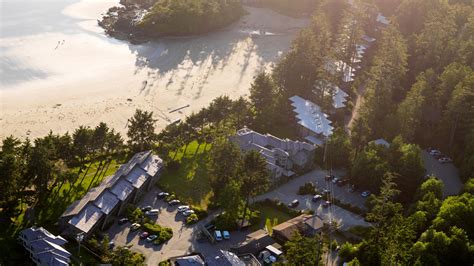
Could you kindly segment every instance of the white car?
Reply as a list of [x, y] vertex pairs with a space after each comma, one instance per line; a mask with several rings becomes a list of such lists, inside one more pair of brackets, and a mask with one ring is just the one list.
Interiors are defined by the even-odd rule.
[[160, 211], [158, 210], [160, 209], [151, 209], [153, 210], [146, 211], [145, 214], [147, 216], [153, 216], [158, 215]]
[[441, 151], [434, 149], [430, 151], [430, 155], [434, 156], [441, 155]]
[[363, 191], [361, 194], [362, 197], [367, 197], [371, 194], [370, 191]]
[[450, 158], [448, 157], [444, 157], [437, 160], [441, 163], [451, 163], [453, 160]]
[[186, 205], [182, 205], [177, 208], [178, 212], [182, 212], [186, 211], [190, 209], [190, 206]]
[[183, 215], [186, 217], [190, 216], [190, 215], [195, 213], [194, 210], [187, 210], [183, 212]]

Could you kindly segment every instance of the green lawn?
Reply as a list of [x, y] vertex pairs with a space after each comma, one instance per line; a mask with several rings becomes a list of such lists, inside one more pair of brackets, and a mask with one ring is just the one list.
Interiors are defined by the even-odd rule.
[[212, 195], [208, 177], [208, 171], [206, 161], [207, 153], [211, 147], [211, 145], [198, 144], [195, 140], [189, 144], [184, 154], [184, 146], [175, 154], [173, 153], [169, 155], [172, 159], [174, 156], [176, 160], [180, 161], [180, 166], [178, 170], [174, 171], [168, 171], [159, 179], [158, 184], [159, 186], [168, 192], [175, 193], [180, 200], [199, 207], [206, 209], [209, 204], [209, 201]]
[[255, 224], [251, 226], [251, 230], [255, 231], [261, 229], [265, 228], [265, 225], [267, 221], [268, 218], [274, 226], [275, 225], [276, 225], [286, 221], [294, 217], [290, 215], [275, 208], [274, 207], [261, 204], [257, 204], [259, 205], [254, 205], [255, 209], [256, 210], [260, 211], [260, 222], [259, 224]]
[[[106, 164], [99, 169], [99, 161], [90, 164], [90, 168], [88, 163], [85, 168], [73, 184], [66, 182], [62, 184], [60, 183], [53, 189], [48, 198], [48, 204], [50, 207], [44, 209], [38, 214], [40, 222], [45, 224], [55, 223], [59, 217], [72, 202], [83, 197], [89, 189], [98, 185], [107, 176], [111, 175], [116, 171], [120, 164], [116, 160], [112, 160], [109, 165]], [[79, 169], [72, 169], [77, 172]]]

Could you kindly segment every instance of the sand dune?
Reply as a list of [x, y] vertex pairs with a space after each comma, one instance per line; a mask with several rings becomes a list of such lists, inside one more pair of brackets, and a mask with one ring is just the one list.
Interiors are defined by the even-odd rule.
[[[12, 74], [1, 80], [1, 90], [0, 139], [9, 135], [34, 137], [45, 135], [50, 131], [62, 133], [72, 130], [80, 125], [94, 126], [103, 121], [124, 134], [127, 120], [137, 108], [153, 111], [158, 119], [158, 128], [162, 128], [171, 121], [182, 117], [205, 106], [214, 98], [220, 95], [227, 95], [234, 98], [247, 94], [253, 76], [262, 70], [269, 69], [288, 48], [298, 29], [306, 24], [306, 20], [286, 17], [265, 9], [248, 8], [249, 14], [230, 27], [209, 35], [189, 38], [166, 39], [139, 45], [133, 45], [106, 37], [96, 25], [96, 19], [106, 6], [104, 2], [87, 0], [68, 6], [62, 13], [75, 18], [77, 28], [71, 30], [8, 38], [2, 38], [0, 48]], [[270, 31], [276, 35], [250, 38], [249, 32], [261, 29]], [[190, 106], [172, 114], [168, 111], [189, 104]], [[14, 75], [22, 73], [17, 80]], [[8, 71], [2, 69], [3, 74]]]

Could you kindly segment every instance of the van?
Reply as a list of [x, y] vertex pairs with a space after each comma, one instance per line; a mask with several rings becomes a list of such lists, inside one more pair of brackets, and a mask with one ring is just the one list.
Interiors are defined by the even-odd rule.
[[222, 239], [222, 235], [220, 231], [219, 230], [215, 230], [214, 232], [214, 236], [216, 241], [222, 241], [223, 237]]

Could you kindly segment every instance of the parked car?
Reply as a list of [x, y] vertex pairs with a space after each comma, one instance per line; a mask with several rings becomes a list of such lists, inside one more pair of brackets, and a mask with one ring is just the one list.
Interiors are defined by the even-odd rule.
[[440, 155], [441, 155], [441, 151], [434, 149], [432, 150], [431, 150], [429, 154], [433, 156]]
[[327, 189], [324, 189], [322, 192], [323, 195], [329, 195], [330, 193], [331, 192]]
[[294, 200], [288, 204], [288, 207], [293, 208], [297, 207], [299, 205], [299, 201], [296, 199]]
[[151, 206], [145, 206], [140, 209], [144, 212], [152, 210], [154, 208]]
[[441, 163], [450, 163], [454, 161], [450, 158], [448, 157], [447, 157], [443, 157], [437, 160]]
[[166, 192], [160, 192], [157, 194], [157, 198], [163, 199], [169, 196], [170, 194]]
[[147, 241], [150, 242], [151, 242], [158, 238], [158, 236], [156, 235], [151, 235], [147, 237]]
[[131, 231], [135, 231], [139, 229], [141, 226], [141, 225], [137, 223], [133, 223], [130, 228]]
[[143, 239], [147, 238], [150, 234], [147, 232], [142, 232], [139, 237], [142, 239]]
[[222, 241], [223, 237], [222, 239], [222, 235], [220, 231], [219, 230], [215, 230], [214, 233], [214, 237], [216, 241]]
[[325, 181], [330, 181], [336, 177], [333, 175], [326, 175], [325, 177]]
[[181, 202], [179, 200], [175, 199], [168, 202], [168, 204], [172, 206], [175, 205], [179, 204]]
[[230, 239], [230, 235], [229, 231], [222, 231], [223, 238], [226, 240], [229, 240]]
[[370, 191], [363, 191], [361, 194], [362, 197], [366, 197], [370, 196], [371, 192], [370, 194]]
[[118, 224], [121, 225], [125, 224], [125, 223], [129, 222], [129, 219], [127, 218], [120, 218], [122, 219], [118, 220]]
[[317, 194], [318, 195], [314, 195], [312, 199], [313, 202], [315, 202], [319, 201], [322, 197], [321, 195]]
[[113, 249], [115, 246], [115, 245], [114, 241], [111, 241], [108, 243], [109, 249]]
[[178, 212], [183, 212], [188, 210], [191, 208], [187, 205], [182, 205], [177, 208]]
[[335, 184], [336, 184], [340, 179], [336, 177], [332, 179], [332, 183]]
[[341, 187], [348, 183], [350, 181], [347, 179], [340, 179], [342, 180], [338, 180], [336, 184]]
[[148, 216], [154, 216], [159, 214], [159, 209], [152, 209], [150, 210], [145, 212], [145, 215]]
[[326, 208], [329, 207], [331, 203], [329, 202], [331, 201], [327, 201], [323, 202], [322, 206]]
[[186, 217], [190, 216], [190, 215], [195, 213], [194, 210], [187, 210], [183, 212], [183, 215]]

